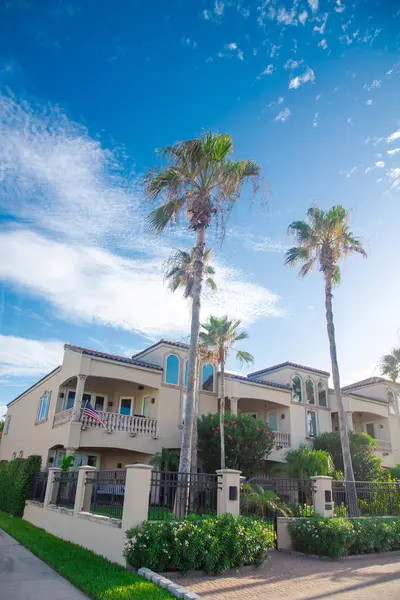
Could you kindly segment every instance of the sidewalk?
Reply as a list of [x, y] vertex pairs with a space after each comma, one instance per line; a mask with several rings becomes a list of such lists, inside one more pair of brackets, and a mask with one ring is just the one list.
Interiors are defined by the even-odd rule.
[[306, 558], [301, 556], [272, 552], [270, 560], [262, 567], [247, 575], [194, 578], [187, 577], [177, 580], [191, 591], [197, 593], [205, 600], [356, 600], [375, 600], [379, 598], [386, 600], [400, 600], [400, 562], [398, 553], [383, 556], [336, 562]]
[[86, 596], [65, 579], [29, 551], [18, 542], [0, 529], [0, 597], [5, 600], [87, 600]]

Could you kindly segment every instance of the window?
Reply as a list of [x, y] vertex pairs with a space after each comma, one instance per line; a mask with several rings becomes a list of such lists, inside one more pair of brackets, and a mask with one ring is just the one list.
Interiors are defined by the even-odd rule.
[[147, 396], [143, 398], [142, 405], [142, 415], [145, 417], [149, 417], [149, 396]]
[[188, 377], [188, 360], [185, 361], [184, 379], [184, 386], [187, 387]]
[[8, 415], [5, 422], [3, 434], [6, 435], [8, 434], [10, 424], [11, 420], [11, 415]]
[[204, 364], [202, 368], [202, 384], [201, 389], [205, 391], [213, 391], [214, 387], [214, 368], [212, 364]]
[[89, 466], [96, 467], [97, 461], [97, 456], [93, 455], [88, 455], [87, 464]]
[[311, 438], [315, 438], [317, 435], [317, 423], [316, 412], [314, 411], [309, 411], [311, 410], [307, 411], [307, 436]]
[[302, 387], [301, 380], [299, 376], [295, 376], [292, 380], [292, 393], [293, 401], [298, 402], [302, 402]]
[[81, 406], [82, 408], [88, 404], [91, 403], [91, 394], [87, 393], [83, 393], [82, 397]]
[[366, 433], [373, 438], [375, 438], [375, 436], [374, 423], [370, 422], [372, 423], [366, 423], [365, 425]]
[[54, 466], [60, 468], [63, 460], [65, 458], [66, 454], [65, 450], [57, 450], [56, 453], [54, 464]]
[[120, 401], [120, 408], [119, 413], [122, 415], [126, 415], [130, 416], [131, 414], [132, 398], [121, 398]]
[[37, 421], [42, 421], [46, 419], [47, 419], [50, 403], [51, 396], [51, 392], [45, 392], [41, 398], [40, 400], [39, 407], [37, 415]]
[[70, 391], [72, 390], [68, 391], [68, 392], [64, 408], [64, 410], [67, 410], [73, 407], [74, 403], [75, 395], [75, 391]]
[[315, 389], [313, 381], [311, 379], [307, 379], [305, 383], [306, 401], [310, 404], [315, 404]]
[[186, 409], [186, 403], [187, 395], [183, 393], [182, 398], [181, 417], [181, 422], [182, 426], [184, 424]]
[[95, 403], [95, 411], [104, 411], [104, 404], [105, 398], [102, 396], [96, 396]]
[[172, 354], [167, 357], [166, 364], [166, 370], [165, 383], [173, 385], [179, 385], [179, 359], [176, 355]]
[[323, 382], [319, 382], [318, 385], [318, 400], [319, 406], [327, 408], [327, 392], [325, 384]]
[[395, 402], [395, 397], [393, 392], [389, 390], [388, 395], [389, 411], [391, 414], [395, 414], [396, 413]]
[[269, 425], [273, 431], [278, 431], [277, 418], [277, 411], [275, 410], [269, 410], [267, 414], [267, 418]]

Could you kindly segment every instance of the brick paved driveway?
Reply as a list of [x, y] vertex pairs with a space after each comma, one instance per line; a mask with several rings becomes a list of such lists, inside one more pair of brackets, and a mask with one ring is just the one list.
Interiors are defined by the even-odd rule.
[[184, 586], [210, 600], [280, 600], [400, 600], [400, 554], [395, 552], [392, 556], [384, 556], [376, 558], [335, 562], [304, 558], [299, 556], [273, 552], [269, 561], [262, 567], [247, 575], [194, 578], [183, 578], [179, 580]]

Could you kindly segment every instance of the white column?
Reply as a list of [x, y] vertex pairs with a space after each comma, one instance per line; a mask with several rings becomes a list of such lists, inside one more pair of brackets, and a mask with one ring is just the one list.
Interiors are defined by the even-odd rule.
[[231, 413], [236, 416], [237, 416], [238, 412], [238, 402], [239, 398], [235, 397], [230, 397], [230, 401]]
[[347, 411], [346, 414], [347, 425], [348, 431], [354, 431], [354, 428], [352, 414], [353, 414], [351, 411]]
[[55, 502], [56, 497], [58, 489], [58, 482], [54, 483], [54, 474], [61, 471], [61, 469], [56, 467], [52, 467], [48, 469], [48, 477], [47, 484], [44, 501], [44, 507], [48, 506], [47, 505]]
[[85, 386], [85, 383], [87, 376], [80, 373], [77, 377], [77, 382], [75, 396], [73, 409], [72, 416], [72, 421], [79, 421], [80, 415], [81, 404]]
[[333, 517], [333, 512], [332, 483], [332, 477], [324, 476], [315, 476], [310, 478], [313, 482], [313, 504], [315, 513], [323, 516], [324, 517]]
[[139, 524], [148, 519], [148, 515], [151, 477], [152, 466], [145, 464], [126, 465], [126, 475], [125, 490], [121, 530], [125, 531], [130, 528]]
[[76, 516], [80, 511], [89, 512], [90, 510], [91, 500], [93, 485], [89, 479], [88, 474], [94, 471], [96, 471], [96, 467], [86, 466], [81, 466], [79, 469], [78, 474], [76, 494], [75, 498], [74, 513]]
[[240, 515], [240, 479], [241, 471], [229, 469], [216, 470], [216, 472], [221, 481], [219, 482], [217, 494], [217, 513], [220, 514], [229, 513], [235, 516]]

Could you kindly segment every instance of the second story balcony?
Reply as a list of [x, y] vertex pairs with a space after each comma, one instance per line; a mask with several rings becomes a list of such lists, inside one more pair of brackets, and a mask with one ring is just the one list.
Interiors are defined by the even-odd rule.
[[[81, 425], [81, 429], [85, 430], [89, 428], [103, 429], [110, 434], [114, 432], [127, 432], [130, 436], [145, 435], [155, 437], [157, 436], [157, 419], [135, 415], [131, 416], [112, 412], [96, 411], [97, 414], [102, 423], [93, 416], [88, 416], [81, 411], [80, 419]], [[58, 427], [70, 422], [72, 418], [72, 408], [58, 413], [54, 415], [53, 428]]]

